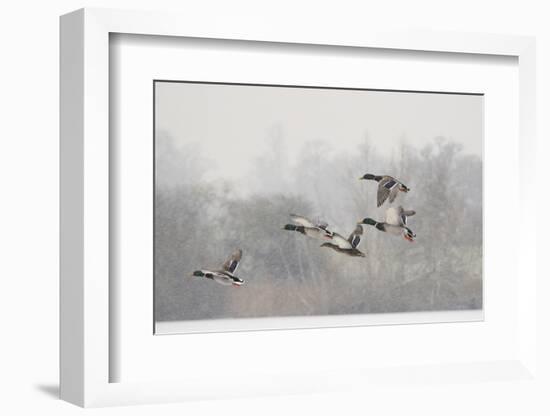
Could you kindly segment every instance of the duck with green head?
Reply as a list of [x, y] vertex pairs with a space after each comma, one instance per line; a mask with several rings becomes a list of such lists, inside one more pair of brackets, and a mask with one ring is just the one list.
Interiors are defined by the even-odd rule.
[[337, 233], [332, 233], [334, 234], [331, 242], [326, 242], [321, 245], [321, 247], [329, 248], [339, 253], [347, 255], [353, 257], [365, 257], [365, 254], [358, 249], [359, 244], [363, 233], [363, 228], [361, 225], [357, 225], [354, 231], [350, 235], [347, 239]]
[[291, 219], [293, 222], [293, 224], [286, 224], [283, 228], [283, 230], [291, 231], [295, 231], [312, 238], [324, 241], [331, 241], [335, 233], [329, 230], [328, 229], [328, 224], [323, 221], [313, 221], [303, 216], [295, 214], [290, 214]]
[[401, 236], [408, 241], [413, 242], [417, 236], [407, 225], [407, 217], [415, 215], [416, 212], [412, 210], [405, 210], [400, 206], [396, 208], [392, 206], [386, 210], [386, 217], [385, 222], [380, 222], [370, 218], [365, 218], [357, 224], [364, 224], [373, 226], [380, 231], [394, 235]]
[[238, 249], [230, 256], [219, 270], [197, 270], [193, 272], [192, 276], [210, 279], [222, 285], [232, 285], [237, 288], [245, 283], [245, 281], [234, 274], [242, 258], [242, 250]]
[[378, 182], [377, 201], [377, 207], [380, 207], [389, 197], [389, 202], [393, 203], [397, 196], [400, 191], [406, 193], [410, 191], [410, 188], [405, 185], [400, 181], [393, 177], [388, 175], [375, 175], [367, 173], [358, 179], [363, 180], [373, 180]]

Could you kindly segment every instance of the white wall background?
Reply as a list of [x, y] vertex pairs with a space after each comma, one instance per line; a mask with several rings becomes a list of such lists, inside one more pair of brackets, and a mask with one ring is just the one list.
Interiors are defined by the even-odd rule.
[[[240, 0], [224, 1], [114, 0], [110, 1], [26, 0], [3, 2], [0, 12], [1, 72], [0, 105], [0, 172], [2, 196], [1, 202], [0, 311], [2, 319], [0, 350], [0, 409], [3, 414], [37, 413], [66, 415], [79, 413], [81, 409], [57, 400], [58, 332], [58, 16], [83, 6], [171, 10], [193, 13], [206, 21], [212, 13], [230, 16], [236, 14], [263, 15], [287, 25], [333, 25], [382, 26], [532, 35], [538, 36], [538, 80], [539, 148], [540, 212], [533, 214], [533, 223], [539, 227], [539, 251], [543, 253], [543, 236], [550, 235], [549, 225], [536, 217], [548, 208], [547, 183], [549, 179], [550, 131], [550, 28], [546, 1], [458, 0], [444, 2], [435, 0], [353, 1]], [[534, 389], [528, 384], [521, 386], [500, 383], [482, 387], [463, 384], [412, 388], [389, 388], [386, 394], [371, 397], [367, 390], [362, 398], [341, 393], [329, 395], [253, 399], [95, 410], [96, 414], [191, 414], [195, 415], [234, 414], [246, 415], [315, 414], [327, 415], [356, 413], [409, 415], [550, 414], [550, 405], [545, 397], [550, 387]], [[549, 375], [550, 330], [546, 319], [539, 331], [543, 341], [539, 361]], [[550, 317], [548, 297], [550, 284], [538, 288], [540, 312]], [[540, 261], [541, 274], [549, 277], [548, 266]]]

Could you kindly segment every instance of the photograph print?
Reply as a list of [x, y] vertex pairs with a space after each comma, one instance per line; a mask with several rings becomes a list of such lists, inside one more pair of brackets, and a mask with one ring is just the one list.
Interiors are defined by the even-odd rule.
[[438, 311], [471, 311], [483, 308], [483, 188], [483, 94], [473, 94], [171, 81], [154, 81], [154, 316], [156, 324], [195, 322], [242, 319], [377, 314]]

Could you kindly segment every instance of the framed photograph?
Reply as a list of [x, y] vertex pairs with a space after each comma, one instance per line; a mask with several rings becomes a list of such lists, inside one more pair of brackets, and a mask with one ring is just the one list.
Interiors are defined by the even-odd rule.
[[[61, 398], [84, 407], [272, 394], [332, 391], [368, 384], [372, 389], [389, 378], [403, 384], [433, 379], [434, 370], [444, 380], [524, 380], [535, 376], [536, 306], [532, 301], [536, 282], [534, 230], [526, 224], [533, 206], [534, 132], [534, 39], [522, 37], [469, 34], [377, 33], [348, 34], [280, 29], [247, 21], [204, 27], [189, 16], [85, 9], [61, 17]], [[513, 217], [518, 227], [505, 227]]]
[[[155, 334], [232, 329], [252, 329], [369, 324], [388, 321], [382, 314], [391, 314], [394, 323], [482, 319], [482, 202], [483, 95], [478, 93], [445, 93], [255, 84], [241, 84], [154, 80], [155, 161], [154, 230]], [[215, 264], [210, 269], [200, 269], [202, 264]]]

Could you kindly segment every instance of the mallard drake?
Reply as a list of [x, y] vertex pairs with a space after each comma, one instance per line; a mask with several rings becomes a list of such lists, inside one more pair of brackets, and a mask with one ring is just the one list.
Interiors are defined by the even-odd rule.
[[404, 192], [409, 192], [410, 188], [405, 185], [400, 181], [391, 176], [387, 175], [382, 176], [370, 174], [366, 174], [359, 178], [361, 180], [374, 180], [378, 182], [377, 203], [377, 207], [379, 207], [389, 198], [389, 202], [393, 204], [393, 202], [397, 196], [399, 191]]
[[392, 206], [386, 210], [386, 217], [385, 222], [378, 222], [370, 218], [365, 218], [357, 224], [365, 224], [375, 226], [378, 230], [395, 235], [402, 235], [407, 241], [413, 242], [416, 237], [416, 235], [411, 229], [407, 227], [407, 218], [410, 216], [415, 215], [415, 211], [411, 210], [405, 210], [400, 206], [396, 208]]
[[284, 230], [293, 231], [299, 232], [309, 237], [325, 241], [332, 240], [334, 233], [328, 230], [328, 223], [320, 221], [314, 222], [307, 218], [306, 217], [294, 214], [290, 214], [291, 219], [296, 224], [286, 224], [283, 228]]
[[223, 265], [221, 270], [198, 270], [193, 272], [193, 276], [202, 277], [214, 280], [216, 282], [223, 285], [232, 285], [237, 287], [244, 284], [244, 280], [237, 277], [234, 274], [242, 258], [242, 250], [238, 249], [227, 259]]
[[365, 254], [359, 250], [357, 248], [361, 240], [361, 237], [363, 233], [363, 228], [361, 225], [357, 225], [354, 231], [350, 235], [348, 239], [346, 239], [338, 233], [333, 233], [333, 237], [331, 242], [326, 242], [321, 245], [321, 247], [326, 247], [349, 256], [358, 257], [365, 257]]

